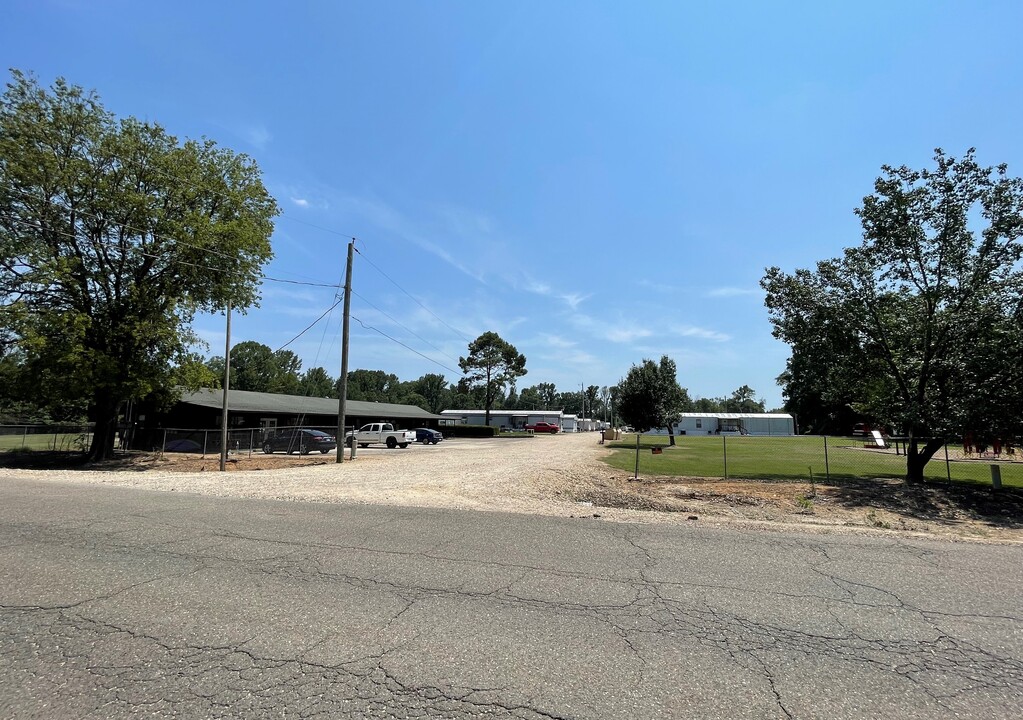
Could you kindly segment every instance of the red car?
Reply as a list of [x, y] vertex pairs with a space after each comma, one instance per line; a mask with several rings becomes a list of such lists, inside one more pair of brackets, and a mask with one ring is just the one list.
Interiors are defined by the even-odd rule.
[[549, 433], [553, 434], [560, 431], [560, 427], [557, 425], [545, 422], [539, 422], [532, 424], [527, 424], [524, 428], [528, 431], [532, 431], [535, 433]]

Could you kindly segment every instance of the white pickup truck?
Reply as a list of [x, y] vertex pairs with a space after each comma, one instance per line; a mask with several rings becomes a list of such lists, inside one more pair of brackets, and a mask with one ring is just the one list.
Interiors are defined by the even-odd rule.
[[360, 447], [364, 448], [372, 444], [383, 444], [392, 449], [396, 447], [406, 448], [417, 439], [414, 430], [395, 430], [390, 423], [371, 423], [361, 427], [358, 431], [346, 433], [346, 443], [351, 447], [357, 442]]

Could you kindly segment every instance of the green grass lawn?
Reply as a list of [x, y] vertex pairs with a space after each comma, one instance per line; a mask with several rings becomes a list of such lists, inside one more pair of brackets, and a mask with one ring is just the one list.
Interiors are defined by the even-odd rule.
[[[722, 477], [728, 478], [791, 481], [809, 481], [811, 470], [817, 481], [823, 481], [829, 474], [832, 482], [858, 478], [903, 478], [907, 462], [904, 456], [884, 451], [865, 449], [863, 439], [827, 437], [827, 456], [824, 438], [817, 436], [766, 437], [754, 436], [676, 436], [676, 447], [668, 447], [669, 437], [644, 435], [640, 437], [639, 472], [643, 475]], [[944, 453], [940, 450], [927, 465], [924, 476], [930, 481], [947, 482], [950, 473], [952, 481], [991, 485], [990, 461], [952, 461], [946, 466]], [[629, 472], [634, 471], [636, 436], [632, 433], [606, 445], [616, 451], [604, 461], [613, 467]], [[1000, 467], [1003, 486], [1023, 487], [1023, 463], [1001, 462]], [[664, 448], [660, 455], [651, 454], [654, 447]]]
[[0, 452], [15, 450], [81, 450], [83, 441], [88, 444], [90, 436], [77, 433], [19, 434], [0, 434]]

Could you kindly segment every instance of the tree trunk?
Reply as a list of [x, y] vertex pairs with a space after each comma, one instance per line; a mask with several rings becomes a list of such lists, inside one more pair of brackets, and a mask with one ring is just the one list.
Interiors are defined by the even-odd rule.
[[110, 397], [94, 397], [94, 431], [91, 446], [86, 456], [87, 461], [94, 462], [109, 459], [113, 453], [118, 423], [118, 403]]
[[911, 436], [907, 449], [907, 470], [905, 479], [908, 484], [918, 484], [924, 482], [924, 470], [927, 464], [933, 456], [944, 444], [944, 439], [929, 438], [924, 444], [923, 448], [920, 448], [917, 438]]
[[676, 445], [675, 438], [672, 424], [667, 424], [666, 429], [668, 430], [669, 438], [669, 446], [673, 447]]

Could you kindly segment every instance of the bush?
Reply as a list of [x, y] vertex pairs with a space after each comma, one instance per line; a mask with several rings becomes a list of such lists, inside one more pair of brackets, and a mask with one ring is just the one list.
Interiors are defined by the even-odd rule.
[[492, 438], [498, 435], [499, 429], [491, 426], [471, 425], [454, 425], [452, 426], [443, 426], [439, 428], [446, 438], [453, 437], [486, 438]]

